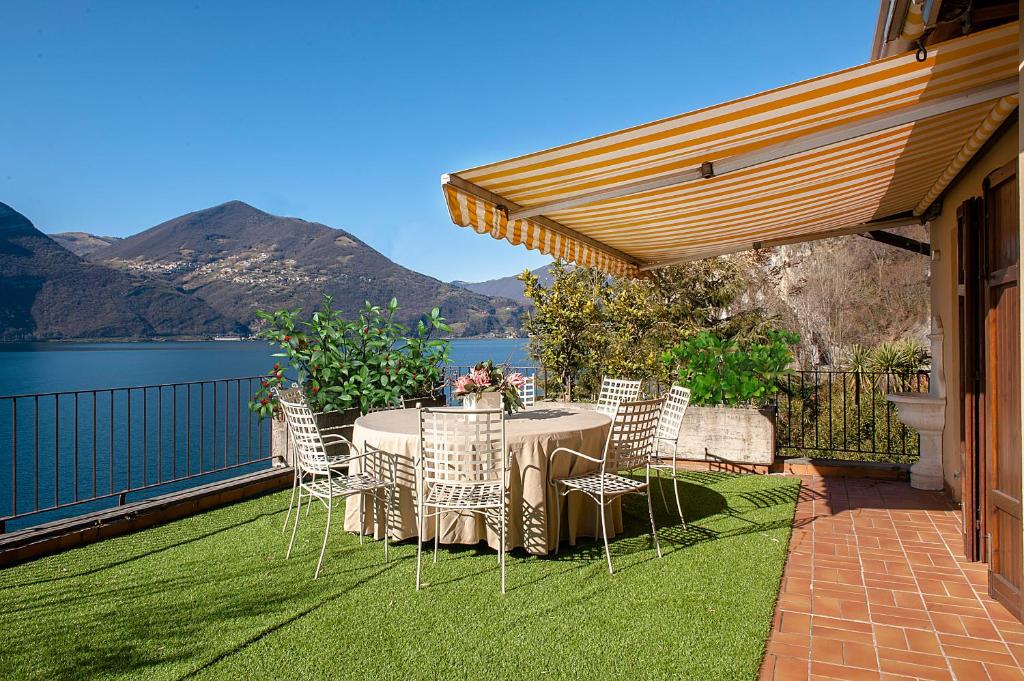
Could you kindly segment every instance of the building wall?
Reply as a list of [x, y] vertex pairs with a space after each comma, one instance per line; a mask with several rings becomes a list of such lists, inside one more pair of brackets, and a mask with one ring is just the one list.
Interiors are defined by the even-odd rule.
[[946, 389], [945, 425], [943, 435], [943, 469], [945, 486], [950, 495], [958, 502], [961, 498], [960, 472], [961, 468], [960, 440], [959, 363], [958, 337], [959, 333], [957, 305], [957, 271], [956, 214], [958, 206], [968, 198], [982, 196], [982, 182], [986, 176], [1018, 156], [1018, 125], [1014, 124], [997, 139], [983, 156], [976, 159], [967, 173], [948, 189], [943, 202], [941, 215], [931, 223], [930, 236], [933, 252], [931, 268], [931, 296], [932, 314], [940, 319], [944, 333], [943, 358]]

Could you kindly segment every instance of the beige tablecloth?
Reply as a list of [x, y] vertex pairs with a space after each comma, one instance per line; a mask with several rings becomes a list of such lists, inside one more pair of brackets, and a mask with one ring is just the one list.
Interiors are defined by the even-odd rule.
[[[555, 547], [555, 528], [552, 517], [556, 507], [553, 491], [547, 483], [550, 454], [558, 447], [568, 447], [591, 456], [600, 456], [610, 425], [610, 418], [597, 412], [538, 406], [506, 418], [506, 443], [513, 454], [510, 481], [509, 547], [523, 547], [532, 554], [546, 554]], [[418, 448], [418, 419], [416, 409], [407, 409], [372, 413], [361, 417], [355, 422], [354, 442], [361, 452], [366, 442], [398, 456], [398, 509], [387, 521], [389, 536], [395, 539], [408, 539], [417, 536], [414, 458]], [[475, 544], [485, 538], [490, 546], [498, 548], [498, 536], [493, 522], [485, 521], [482, 516], [450, 512], [441, 517], [440, 543]], [[573, 494], [561, 504], [562, 540], [574, 542], [577, 536], [599, 537], [597, 504], [581, 495]], [[595, 470], [598, 464], [566, 454], [560, 454], [554, 460], [555, 477]], [[354, 532], [359, 530], [360, 497], [350, 497], [346, 504], [345, 529]], [[608, 528], [610, 536], [622, 531], [621, 509], [617, 502], [609, 507]], [[375, 529], [367, 498], [364, 531], [382, 537], [385, 519], [380, 518]], [[434, 522], [428, 522], [426, 540], [433, 540]]]

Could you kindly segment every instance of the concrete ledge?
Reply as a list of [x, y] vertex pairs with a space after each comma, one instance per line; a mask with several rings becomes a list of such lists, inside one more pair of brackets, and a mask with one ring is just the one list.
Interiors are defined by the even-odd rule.
[[797, 475], [827, 477], [852, 477], [887, 480], [909, 480], [910, 474], [910, 465], [872, 462], [797, 457], [795, 458], [777, 459], [771, 467], [771, 472]]
[[104, 539], [129, 533], [286, 488], [292, 483], [293, 475], [292, 468], [274, 468], [269, 470], [171, 493], [93, 513], [43, 524], [27, 529], [0, 535], [0, 567], [5, 567]]
[[742, 463], [723, 460], [715, 461], [677, 461], [676, 469], [683, 470], [758, 474], [779, 473], [802, 476], [831, 477], [849, 477], [886, 480], [909, 480], [910, 465], [825, 459], [799, 458], [778, 459], [770, 465]]

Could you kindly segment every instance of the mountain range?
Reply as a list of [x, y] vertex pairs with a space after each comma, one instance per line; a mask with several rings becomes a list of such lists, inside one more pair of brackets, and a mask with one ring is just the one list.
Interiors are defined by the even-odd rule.
[[27, 218], [5, 204], [0, 203], [0, 341], [84, 338], [142, 338], [239, 334], [247, 331], [243, 324], [218, 312], [203, 300], [179, 290], [170, 284], [88, 262], [66, 249], [34, 227]]
[[[514, 300], [526, 306], [532, 306], [532, 302], [523, 295], [523, 284], [518, 279], [518, 274], [480, 282], [451, 281], [453, 285], [484, 295], [502, 297]], [[550, 271], [552, 265], [546, 265], [531, 272], [539, 278], [540, 283], [545, 286], [549, 286], [553, 278]]]
[[[296, 218], [274, 216], [237, 200], [175, 218], [123, 239], [73, 231], [46, 236], [10, 207], [0, 203], [0, 340], [99, 338], [207, 337], [215, 335], [247, 335], [259, 329], [256, 310], [286, 307], [312, 311], [327, 292], [346, 317], [356, 315], [366, 299], [380, 304], [396, 296], [400, 302], [399, 321], [413, 323], [436, 304], [451, 324], [455, 336], [505, 336], [521, 334], [523, 314], [531, 308], [515, 275], [486, 281], [446, 283], [397, 265], [347, 231]], [[927, 327], [928, 273], [919, 256], [856, 237], [778, 248], [746, 258], [743, 266], [753, 287], [748, 295], [761, 301], [782, 324], [801, 333], [811, 357], [829, 358], [853, 342], [868, 345], [909, 335], [920, 336]], [[549, 266], [533, 270], [546, 284], [551, 281]], [[908, 237], [927, 239], [927, 232], [922, 228]]]

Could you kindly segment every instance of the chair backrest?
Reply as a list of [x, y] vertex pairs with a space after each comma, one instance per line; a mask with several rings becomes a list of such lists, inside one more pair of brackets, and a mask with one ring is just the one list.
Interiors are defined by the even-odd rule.
[[504, 413], [503, 409], [469, 410], [461, 408], [421, 408], [419, 412], [419, 444], [418, 470], [423, 484], [473, 485], [505, 481], [508, 463], [506, 455]]
[[689, 402], [691, 393], [690, 389], [677, 385], [673, 385], [665, 397], [665, 404], [662, 410], [657, 431], [657, 438], [675, 442], [679, 436], [682, 420]]
[[605, 448], [602, 466], [604, 471], [611, 472], [631, 470], [645, 466], [651, 460], [654, 450], [659, 420], [664, 403], [664, 397], [650, 400], [623, 402], [619, 405], [611, 426]]
[[638, 400], [642, 381], [634, 380], [615, 379], [604, 377], [596, 410], [609, 416], [614, 417], [620, 403]]
[[524, 376], [524, 382], [522, 386], [517, 388], [518, 394], [522, 402], [524, 407], [534, 406], [536, 395], [536, 381], [534, 375]]
[[313, 412], [309, 407], [305, 397], [300, 389], [293, 389], [277, 393], [278, 401], [282, 408], [296, 453], [296, 463], [302, 471], [314, 474], [327, 474], [329, 470], [326, 450]]

